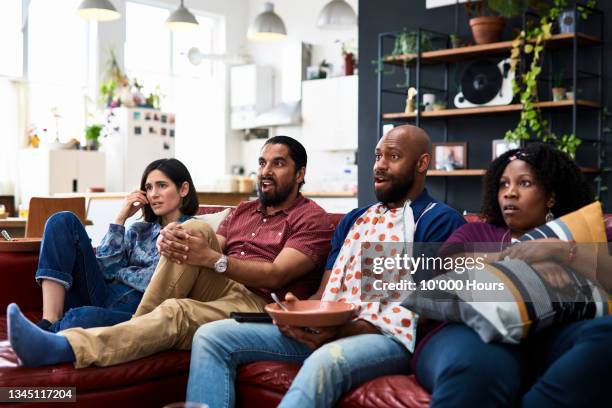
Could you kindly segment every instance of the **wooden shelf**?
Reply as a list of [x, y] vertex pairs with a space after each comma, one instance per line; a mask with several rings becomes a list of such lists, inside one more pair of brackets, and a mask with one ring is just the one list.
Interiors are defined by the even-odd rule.
[[[488, 44], [467, 46], [458, 48], [429, 51], [421, 53], [421, 64], [430, 64], [461, 61], [472, 58], [489, 55], [501, 54], [509, 51], [512, 47], [513, 41], [505, 41]], [[598, 44], [602, 41], [596, 37], [580, 33], [568, 33], [564, 34], [556, 34], [546, 41], [546, 46], [552, 48], [562, 48], [570, 46], [576, 36], [580, 45], [587, 45]], [[385, 63], [396, 65], [403, 65], [405, 61], [410, 65], [416, 64], [417, 54], [403, 54], [385, 58]]]
[[428, 170], [427, 176], [440, 177], [464, 176], [482, 176], [486, 173], [486, 169], [464, 169], [462, 170], [454, 170], [450, 171], [444, 170]]
[[[512, 105], [487, 106], [472, 108], [466, 108], [446, 109], [435, 111], [421, 111], [421, 118], [451, 117], [456, 116], [480, 115], [504, 113], [519, 112], [522, 110], [522, 104], [510, 104]], [[536, 106], [543, 109], [570, 109], [573, 105], [573, 100], [565, 100], [557, 102], [549, 101], [536, 103]], [[383, 119], [388, 120], [408, 120], [416, 118], [416, 112], [410, 113], [387, 113], [382, 115]], [[578, 107], [585, 108], [599, 109], [601, 105], [594, 101], [578, 99], [576, 103]]]
[[[454, 170], [450, 171], [444, 170], [428, 170], [427, 176], [438, 177], [454, 177], [459, 176], [463, 177], [480, 176], [484, 176], [486, 172], [486, 169], [464, 169], [460, 170]], [[586, 174], [596, 174], [600, 172], [600, 170], [596, 168], [581, 168], [581, 171]]]

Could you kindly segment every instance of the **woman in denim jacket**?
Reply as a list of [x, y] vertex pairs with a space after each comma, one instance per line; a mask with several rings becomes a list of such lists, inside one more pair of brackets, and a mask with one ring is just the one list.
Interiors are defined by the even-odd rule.
[[[36, 280], [42, 286], [43, 298], [43, 318], [37, 326], [54, 333], [71, 327], [96, 327], [113, 325], [131, 319], [152, 276], [160, 257], [155, 244], [161, 229], [170, 222], [183, 222], [196, 214], [198, 207], [197, 194], [191, 177], [186, 167], [177, 159], [160, 159], [149, 164], [143, 173], [140, 189], [132, 192], [127, 196], [119, 213], [94, 253], [90, 239], [78, 218], [71, 212], [56, 213], [47, 221], [43, 237]], [[143, 214], [144, 222], [135, 222], [126, 230], [125, 221], [140, 210]]]

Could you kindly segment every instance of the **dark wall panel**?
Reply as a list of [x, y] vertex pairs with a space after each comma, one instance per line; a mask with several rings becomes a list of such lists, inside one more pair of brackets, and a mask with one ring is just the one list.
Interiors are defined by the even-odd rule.
[[[359, 205], [366, 205], [375, 201], [372, 179], [373, 153], [377, 140], [377, 76], [373, 62], [377, 57], [378, 33], [402, 30], [415, 30], [419, 27], [447, 33], [455, 31], [455, 6], [443, 7], [429, 10], [425, 9], [425, 0], [359, 0], [359, 149], [358, 153], [359, 173]], [[491, 139], [502, 139], [505, 131], [514, 127], [519, 115], [498, 115], [492, 116], [470, 117], [447, 119], [448, 141], [468, 141], [468, 167], [473, 168], [486, 168], [491, 158]], [[440, 178], [429, 177], [427, 186], [431, 194], [442, 201], [446, 197], [447, 203], [459, 210], [477, 211], [480, 205], [481, 193], [481, 179], [477, 177], [454, 177]], [[429, 120], [422, 123], [424, 128], [430, 135], [433, 141], [444, 141], [444, 120]], [[611, 85], [612, 65], [604, 60], [604, 103], [612, 112], [612, 92], [608, 91]], [[461, 37], [472, 40], [464, 8], [459, 7], [458, 32]], [[403, 112], [405, 97], [399, 96], [386, 99], [384, 111]], [[576, 158], [585, 165], [591, 164], [594, 150], [590, 145], [580, 149]], [[464, 65], [460, 64], [451, 68], [450, 89], [452, 98], [457, 89], [456, 84]], [[591, 122], [578, 125], [578, 137], [593, 137], [596, 129]], [[606, 29], [604, 40], [605, 44], [604, 55], [612, 57], [612, 29]], [[612, 1], [600, 1], [598, 7], [603, 10], [607, 21], [612, 21]], [[598, 60], [597, 52], [582, 53], [585, 66], [593, 66]], [[424, 72], [423, 80], [439, 84], [441, 77], [433, 70]], [[511, 39], [513, 28], [521, 24], [517, 19], [506, 24], [504, 39]], [[571, 67], [564, 62], [566, 57], [560, 54], [555, 61], [555, 71], [560, 66], [567, 66], [566, 76], [570, 74]], [[568, 113], [552, 115], [556, 125], [566, 126]], [[601, 195], [608, 212], [612, 212], [612, 195], [608, 192]], [[386, 78], [386, 84], [401, 83], [403, 78], [400, 73]], [[608, 157], [612, 157], [612, 146], [608, 146]], [[612, 127], [612, 118], [607, 125]]]

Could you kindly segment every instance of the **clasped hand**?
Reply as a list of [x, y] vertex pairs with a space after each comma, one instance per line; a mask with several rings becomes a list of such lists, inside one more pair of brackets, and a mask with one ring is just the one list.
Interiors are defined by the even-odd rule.
[[188, 232], [179, 224], [175, 222], [169, 224], [161, 230], [157, 242], [157, 248], [161, 255], [173, 262], [180, 264], [185, 263], [185, 264], [201, 266], [212, 267], [210, 260], [213, 250], [209, 247], [208, 242], [204, 235], [198, 231], [192, 231]]

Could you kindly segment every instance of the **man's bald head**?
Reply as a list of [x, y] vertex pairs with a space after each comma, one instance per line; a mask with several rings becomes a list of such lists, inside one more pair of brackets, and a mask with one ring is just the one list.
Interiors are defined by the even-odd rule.
[[418, 127], [411, 125], [402, 125], [394, 128], [385, 134], [379, 143], [383, 141], [386, 137], [388, 139], [393, 139], [404, 148], [408, 149], [418, 156], [425, 154], [431, 154], [432, 146], [430, 138], [424, 130]]
[[404, 125], [396, 127], [383, 136], [377, 144], [375, 153], [376, 157], [374, 168], [374, 185], [377, 198], [382, 202], [392, 207], [401, 206], [407, 198], [414, 199], [424, 190], [425, 177], [431, 156], [431, 140], [425, 131], [415, 126]]

